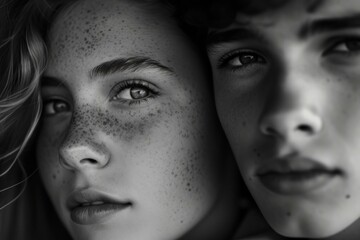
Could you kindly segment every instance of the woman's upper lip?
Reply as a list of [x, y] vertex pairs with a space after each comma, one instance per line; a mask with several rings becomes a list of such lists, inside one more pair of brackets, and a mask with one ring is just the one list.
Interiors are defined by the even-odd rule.
[[120, 200], [113, 197], [106, 193], [104, 193], [100, 191], [92, 189], [83, 189], [79, 190], [76, 190], [70, 194], [66, 201], [66, 207], [70, 210], [71, 210], [79, 206], [86, 204], [95, 204], [104, 203], [104, 204], [108, 203], [124, 205], [130, 205], [132, 204], [130, 200], [124, 199]]
[[294, 172], [319, 171], [333, 173], [340, 173], [340, 170], [335, 168], [329, 167], [322, 163], [316, 160], [310, 158], [298, 156], [287, 156], [289, 157], [278, 158], [271, 160], [267, 163], [263, 165], [258, 169], [257, 174], [259, 176], [267, 174], [272, 173], [284, 174]]

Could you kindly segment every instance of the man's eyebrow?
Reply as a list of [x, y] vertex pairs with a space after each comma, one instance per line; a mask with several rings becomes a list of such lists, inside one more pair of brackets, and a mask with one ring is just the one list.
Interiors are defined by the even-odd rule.
[[90, 78], [93, 78], [102, 76], [102, 77], [113, 74], [117, 72], [131, 71], [135, 72], [139, 70], [151, 69], [155, 69], [164, 72], [168, 74], [174, 74], [174, 70], [171, 68], [163, 65], [157, 61], [146, 57], [131, 57], [127, 58], [118, 58], [102, 63], [95, 67], [90, 71]]
[[210, 32], [207, 37], [206, 44], [207, 48], [210, 49], [216, 45], [219, 44], [225, 43], [229, 43], [251, 39], [257, 39], [265, 41], [265, 39], [258, 31], [251, 29], [247, 27], [241, 27], [243, 28], [239, 28], [218, 32]]
[[312, 22], [307, 23], [302, 26], [299, 32], [299, 38], [307, 38], [308, 36], [334, 31], [344, 30], [352, 28], [356, 28], [360, 27], [360, 14], [349, 15], [351, 16], [338, 17], [315, 20]]

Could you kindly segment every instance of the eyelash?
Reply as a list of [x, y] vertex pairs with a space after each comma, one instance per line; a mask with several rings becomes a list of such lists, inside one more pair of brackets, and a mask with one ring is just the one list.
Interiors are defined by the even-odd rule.
[[[71, 107], [68, 102], [62, 99], [56, 98], [50, 99], [52, 98], [43, 100], [43, 106], [42, 113], [43, 111], [43, 116], [50, 117], [61, 113], [67, 111], [65, 112], [71, 111]], [[49, 104], [53, 104], [52, 109], [53, 107], [53, 111], [56, 111], [56, 104], [65, 104], [67, 108], [66, 110], [60, 112], [48, 113], [47, 113], [49, 105]]]
[[[346, 54], [346, 55], [358, 53], [360, 52], [360, 38], [357, 36], [345, 36], [347, 37], [335, 38], [335, 40], [331, 38], [330, 42], [334, 42], [335, 43], [331, 44], [329, 48], [325, 51], [325, 55], [328, 54]], [[349, 49], [346, 45], [346, 44], [350, 42], [358, 42], [359, 44], [359, 49], [354, 49], [356, 50]], [[346, 50], [336, 50], [334, 49], [342, 45], [343, 44], [345, 44], [345, 46], [348, 49]]]
[[[216, 66], [220, 69], [225, 68], [229, 68], [234, 71], [249, 67], [251, 65], [256, 63], [261, 64], [267, 63], [266, 62], [265, 58], [256, 52], [255, 51], [247, 50], [235, 50], [235, 51], [228, 53], [221, 57], [218, 62], [218, 66]], [[241, 57], [242, 56], [250, 56], [255, 57], [256, 62], [243, 63], [242, 64], [240, 59], [239, 62], [243, 65], [239, 66], [231, 66], [230, 67], [229, 62], [233, 60], [237, 57]]]
[[[112, 101], [116, 101], [122, 104], [132, 105], [135, 104], [140, 104], [145, 101], [147, 101], [152, 98], [154, 98], [160, 95], [160, 93], [156, 88], [156, 86], [144, 80], [134, 79], [130, 79], [128, 80], [119, 82], [111, 89], [109, 97], [111, 102]], [[139, 99], [126, 99], [116, 98], [116, 96], [120, 94], [122, 91], [127, 89], [131, 90], [131, 88], [140, 88], [144, 89], [149, 92], [149, 95], [143, 98]]]

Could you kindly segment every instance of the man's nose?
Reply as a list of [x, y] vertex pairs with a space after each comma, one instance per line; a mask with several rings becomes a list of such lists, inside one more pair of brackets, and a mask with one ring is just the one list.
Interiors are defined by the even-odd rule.
[[264, 116], [261, 122], [260, 127], [261, 132], [265, 135], [276, 137], [280, 139], [293, 139], [297, 137], [313, 136], [320, 132], [322, 128], [322, 121], [320, 117], [316, 114], [312, 112], [308, 109], [298, 107], [300, 108], [286, 109], [281, 109], [274, 110], [270, 112]]
[[268, 96], [265, 103], [260, 121], [259, 127], [262, 134], [284, 140], [296, 140], [305, 137], [311, 137], [316, 135], [323, 129], [323, 120], [321, 114], [321, 107], [324, 101], [322, 91], [320, 88], [318, 76], [311, 71], [311, 65], [307, 71], [307, 67], [300, 68], [295, 61], [291, 66], [284, 70], [284, 74], [276, 80], [269, 91]]

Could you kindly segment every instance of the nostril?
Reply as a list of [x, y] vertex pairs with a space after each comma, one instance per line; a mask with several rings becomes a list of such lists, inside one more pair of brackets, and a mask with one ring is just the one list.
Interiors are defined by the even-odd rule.
[[80, 159], [80, 164], [92, 164], [93, 165], [98, 163], [99, 162], [91, 158], [86, 158], [81, 160]]
[[262, 127], [263, 131], [262, 130], [263, 134], [270, 136], [277, 136], [279, 135], [278, 131], [274, 128], [270, 126], [267, 126], [263, 128]]
[[302, 124], [300, 125], [295, 129], [303, 132], [307, 132], [309, 133], [313, 132], [313, 130], [311, 126], [304, 124]]

